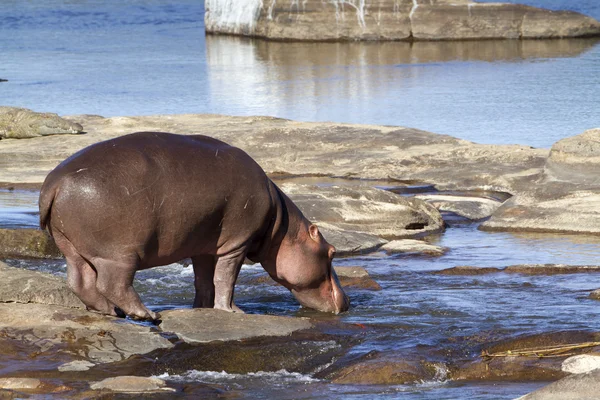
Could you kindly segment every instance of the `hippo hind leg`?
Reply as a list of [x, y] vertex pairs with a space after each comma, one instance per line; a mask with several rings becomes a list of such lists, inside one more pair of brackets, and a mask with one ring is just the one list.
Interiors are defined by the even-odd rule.
[[96, 287], [96, 281], [97, 277], [96, 272], [92, 267], [76, 250], [70, 241], [58, 231], [54, 236], [55, 242], [65, 256], [67, 264], [67, 283], [71, 289], [86, 306], [87, 309], [114, 316], [125, 317], [124, 313], [99, 292]]
[[200, 255], [198, 256], [192, 257], [195, 279], [194, 280], [195, 291], [194, 308], [213, 308], [214, 306], [215, 287], [213, 282], [216, 260], [214, 255]]
[[137, 293], [132, 286], [135, 273], [137, 269], [137, 262], [119, 261], [97, 258], [92, 260], [93, 264], [96, 268], [98, 275], [97, 283], [96, 284], [98, 291], [115, 304], [129, 316], [134, 319], [139, 320], [147, 320], [158, 321], [158, 315], [145, 307], [141, 301]]

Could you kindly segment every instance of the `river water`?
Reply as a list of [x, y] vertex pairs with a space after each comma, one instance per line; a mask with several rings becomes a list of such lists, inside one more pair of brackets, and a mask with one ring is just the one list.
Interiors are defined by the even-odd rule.
[[[193, 0], [151, 1], [50, 0], [42, 2], [14, 0], [5, 2], [0, 17], [0, 79], [0, 103], [65, 114], [136, 115], [178, 113], [217, 113], [237, 115], [270, 115], [300, 120], [383, 124], [409, 126], [484, 143], [517, 143], [546, 148], [558, 140], [600, 125], [598, 91], [600, 83], [600, 47], [595, 39], [521, 42], [499, 41], [452, 43], [273, 43], [246, 39], [203, 36], [203, 2]], [[353, 308], [340, 318], [343, 322], [367, 324], [374, 330], [372, 336], [351, 350], [358, 354], [376, 350], [398, 354], [424, 346], [437, 347], [449, 338], [488, 332], [509, 335], [576, 329], [600, 331], [600, 307], [586, 295], [600, 286], [600, 280], [586, 274], [543, 276], [504, 274], [471, 277], [433, 275], [433, 271], [459, 265], [502, 266], [523, 263], [597, 264], [600, 239], [591, 236], [491, 233], [477, 231], [477, 224], [454, 220], [443, 234], [426, 239], [450, 250], [442, 257], [374, 254], [336, 260], [337, 265], [362, 265], [382, 287], [383, 291], [349, 290]], [[164, 375], [167, 380], [190, 383], [216, 383], [251, 398], [326, 398], [487, 399], [511, 399], [539, 387], [542, 383], [458, 383], [446, 381], [443, 373], [434, 381], [395, 386], [334, 385], [307, 375], [286, 371], [241, 375], [195, 370], [179, 375]], [[137, 287], [147, 305], [156, 310], [189, 306], [193, 298], [192, 271], [179, 264], [139, 273]], [[307, 315], [284, 288], [241, 284], [236, 288], [236, 301], [246, 312], [285, 315]], [[0, 227], [36, 227], [37, 192], [0, 190]], [[533, 0], [531, 5], [578, 10], [600, 19], [600, 5], [586, 0]], [[10, 264], [64, 275], [64, 262], [37, 262], [9, 260]], [[250, 276], [260, 273], [260, 266], [245, 267], [241, 275]]]

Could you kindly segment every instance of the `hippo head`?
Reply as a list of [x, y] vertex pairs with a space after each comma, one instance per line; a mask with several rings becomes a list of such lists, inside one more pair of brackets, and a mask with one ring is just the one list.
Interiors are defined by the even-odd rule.
[[303, 306], [325, 312], [341, 313], [349, 309], [349, 300], [343, 291], [336, 274], [332, 267], [332, 260], [335, 254], [335, 248], [324, 239], [316, 226], [308, 223], [301, 223], [297, 233], [292, 239], [288, 236], [281, 242], [271, 268], [264, 267], [272, 278], [290, 290], [295, 297]]

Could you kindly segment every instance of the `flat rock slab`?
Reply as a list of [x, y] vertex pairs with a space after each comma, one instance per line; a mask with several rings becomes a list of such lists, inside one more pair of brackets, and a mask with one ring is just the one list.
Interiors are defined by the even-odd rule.
[[165, 332], [172, 332], [188, 343], [205, 343], [213, 341], [232, 341], [265, 336], [288, 336], [294, 332], [312, 328], [312, 323], [307, 319], [275, 316], [234, 313], [211, 309], [181, 309], [161, 312], [162, 321], [160, 328]]
[[471, 220], [479, 220], [490, 217], [500, 206], [501, 202], [493, 199], [469, 196], [447, 195], [427, 194], [429, 195], [416, 195], [415, 197], [423, 200], [435, 206], [438, 210], [442, 211], [451, 212], [455, 214]]
[[519, 400], [584, 400], [597, 399], [600, 392], [600, 370], [595, 370], [587, 373], [573, 375], [565, 377], [553, 383], [524, 396], [517, 399]]
[[[507, 273], [517, 273], [531, 275], [552, 275], [561, 274], [584, 273], [591, 273], [600, 272], [600, 266], [594, 265], [575, 265], [553, 264], [520, 264], [504, 267], [505, 268], [490, 267], [458, 266], [434, 272], [434, 274], [445, 275], [480, 275], [504, 272]], [[595, 295], [591, 294], [590, 297], [594, 298]], [[598, 295], [600, 296], [600, 291]]]
[[400, 240], [394, 240], [387, 243], [380, 247], [380, 250], [384, 251], [389, 254], [406, 253], [418, 253], [439, 256], [443, 255], [447, 250], [447, 248], [430, 244], [422, 240], [408, 239], [404, 239]]
[[93, 390], [108, 390], [116, 392], [135, 393], [156, 392], [165, 391], [174, 392], [175, 389], [167, 387], [166, 383], [164, 380], [154, 377], [126, 376], [118, 376], [120, 377], [108, 378], [98, 382], [94, 383], [89, 387]]
[[25, 389], [36, 389], [42, 385], [42, 383], [39, 379], [33, 378], [20, 378], [16, 377], [14, 378], [0, 378], [0, 389], [22, 390]]
[[320, 187], [315, 185], [305, 185], [293, 183], [283, 183], [280, 187], [294, 202], [308, 219], [318, 224], [325, 223], [344, 230], [372, 234], [376, 236], [393, 238], [412, 237], [429, 233], [439, 232], [444, 229], [444, 223], [439, 211], [432, 206], [418, 199], [402, 197], [388, 191], [367, 187], [331, 186]]
[[21, 303], [35, 303], [61, 306], [75, 308], [83, 309], [86, 307], [82, 303], [66, 284], [65, 280], [45, 273], [26, 270], [24, 269], [11, 267], [0, 261], [0, 303], [8, 303], [12, 302]]
[[86, 359], [93, 363], [105, 363], [123, 360], [135, 354], [144, 354], [159, 348], [170, 348], [174, 345], [163, 337], [153, 328], [132, 323], [125, 320], [96, 314], [83, 310], [50, 305], [6, 303], [0, 305], [0, 336], [10, 338], [31, 344], [31, 353], [64, 352], [80, 359]]

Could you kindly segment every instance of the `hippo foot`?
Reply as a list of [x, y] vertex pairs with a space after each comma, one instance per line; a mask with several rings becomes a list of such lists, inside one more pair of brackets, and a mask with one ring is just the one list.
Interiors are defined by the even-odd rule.
[[217, 309], [229, 312], [238, 313], [244, 314], [245, 312], [238, 307], [238, 306], [233, 303], [232, 302], [231, 306], [221, 306], [215, 305], [214, 308]]
[[151, 311], [148, 311], [145, 316], [135, 315], [129, 315], [130, 318], [135, 321], [148, 321], [153, 323], [156, 325], [160, 324], [161, 320], [160, 319], [160, 315]]

